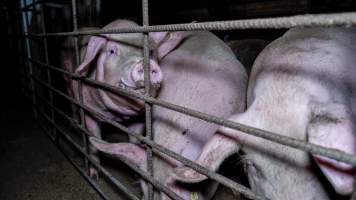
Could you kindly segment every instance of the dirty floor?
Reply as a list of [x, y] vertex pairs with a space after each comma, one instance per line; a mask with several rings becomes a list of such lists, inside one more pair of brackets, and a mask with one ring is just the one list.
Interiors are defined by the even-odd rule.
[[0, 199], [3, 200], [59, 200], [80, 199], [93, 200], [100, 199], [96, 192], [93, 190], [40, 129], [36, 125], [29, 106], [21, 105], [11, 106], [1, 110], [0, 117], [1, 130], [0, 139]]

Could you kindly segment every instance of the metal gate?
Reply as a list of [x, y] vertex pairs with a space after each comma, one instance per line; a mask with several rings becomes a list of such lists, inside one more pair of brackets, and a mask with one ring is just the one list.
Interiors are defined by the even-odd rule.
[[[344, 153], [333, 149], [329, 149], [300, 140], [269, 132], [240, 124], [177, 105], [155, 99], [149, 95], [150, 86], [149, 67], [149, 50], [148, 33], [162, 31], [234, 30], [239, 29], [275, 29], [308, 26], [356, 26], [356, 13], [320, 14], [270, 18], [235, 20], [229, 21], [202, 22], [185, 24], [149, 25], [148, 0], [142, 0], [142, 26], [105, 30], [78, 31], [77, 12], [77, 4], [76, 0], [71, 1], [73, 32], [63, 32], [47, 33], [43, 22], [40, 33], [29, 33], [30, 19], [29, 15], [39, 15], [44, 23], [44, 16], [43, 7], [46, 1], [35, 1], [28, 5], [26, 0], [20, 0], [23, 25], [23, 43], [25, 47], [24, 57], [26, 61], [23, 72], [28, 79], [30, 84], [28, 88], [32, 102], [35, 117], [47, 122], [52, 126], [43, 129], [58, 146], [58, 138], [65, 139], [70, 143], [82, 154], [85, 167], [79, 165], [67, 156], [73, 165], [104, 199], [110, 199], [100, 188], [96, 182], [89, 177], [87, 173], [89, 163], [95, 167], [130, 199], [139, 200], [140, 198], [136, 196], [107, 170], [89, 157], [87, 141], [88, 137], [88, 131], [83, 123], [84, 113], [89, 113], [99, 119], [136, 138], [146, 145], [147, 154], [148, 170], [144, 171], [137, 166], [124, 159], [121, 160], [140, 175], [143, 179], [149, 183], [149, 199], [153, 199], [153, 188], [163, 192], [173, 199], [182, 199], [160, 182], [153, 176], [152, 160], [153, 154], [160, 153], [175, 159], [227, 187], [251, 199], [268, 199], [253, 193], [250, 189], [219, 174], [204, 168], [189, 160], [155, 143], [152, 139], [152, 126], [151, 111], [152, 105], [156, 105], [223, 126], [242, 131], [248, 134], [311, 153], [324, 156], [356, 166], [356, 156]], [[124, 89], [118, 88], [60, 68], [49, 64], [49, 53], [47, 43], [48, 38], [57, 37], [102, 34], [105, 33], [144, 33], [144, 63], [145, 85], [146, 95], [141, 95]], [[88, 84], [116, 94], [135, 98], [145, 101], [145, 112], [146, 136], [142, 136], [132, 133], [124, 126], [104, 116], [83, 104], [83, 98], [81, 94], [79, 101], [66, 94], [52, 84], [51, 75], [54, 71], [68, 76], [79, 83], [78, 93], [80, 93], [82, 84]], [[79, 123], [52, 103], [55, 96], [60, 96], [80, 108], [80, 119]], [[77, 130], [82, 134], [81, 142], [75, 141], [67, 131], [54, 120], [57, 114], [64, 118]], [[42, 55], [43, 61], [31, 58], [30, 40], [41, 40], [43, 44]], [[77, 65], [80, 61], [79, 54], [78, 39], [76, 39], [75, 54]], [[34, 68], [41, 68], [46, 75], [37, 76], [34, 72]], [[44, 106], [51, 108], [46, 111], [38, 108]], [[60, 6], [52, 4], [48, 6]]]

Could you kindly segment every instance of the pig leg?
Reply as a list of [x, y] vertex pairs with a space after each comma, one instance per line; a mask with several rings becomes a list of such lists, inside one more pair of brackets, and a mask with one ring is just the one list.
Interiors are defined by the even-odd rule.
[[[101, 138], [101, 133], [100, 128], [98, 122], [88, 115], [84, 115], [86, 116], [84, 118], [86, 127], [91, 134], [93, 134], [90, 136], [94, 136], [97, 138]], [[96, 148], [94, 146], [90, 145], [88, 145], [89, 147], [89, 154], [92, 159], [98, 163], [100, 163], [100, 160], [98, 156], [98, 152]], [[94, 178], [98, 180], [99, 176], [97, 169], [90, 165], [89, 168], [89, 174], [91, 178]]]
[[[218, 182], [212, 181], [210, 181], [208, 186], [205, 185], [199, 188], [193, 189], [187, 185], [188, 189], [186, 189], [182, 186], [178, 184], [176, 178], [175, 180], [175, 175], [171, 174], [167, 180], [166, 178], [165, 184], [168, 188], [182, 198], [188, 200], [210, 199], [213, 197], [219, 185]], [[165, 193], [161, 192], [161, 200], [170, 200], [170, 199]]]
[[[128, 128], [130, 131], [131, 132], [135, 133], [139, 135], [143, 135], [143, 134], [145, 130], [145, 124], [141, 122], [137, 123], [134, 123], [129, 125]], [[129, 139], [130, 144], [131, 143], [138, 144], [141, 142], [139, 140], [134, 137], [130, 135], [128, 135]]]
[[[215, 134], [207, 143], [204, 147], [201, 154], [195, 162], [200, 165], [213, 171], [216, 171], [220, 165], [226, 158], [239, 151], [241, 142], [242, 142], [241, 134], [237, 131], [229, 128], [221, 127]], [[203, 175], [188, 167], [182, 166], [184, 167], [179, 167], [175, 169], [173, 174], [174, 178], [182, 182], [193, 183], [200, 182], [207, 179], [207, 176]]]
[[[120, 159], [124, 158], [136, 165], [140, 166], [140, 168], [146, 171], [147, 166], [146, 165], [146, 152], [144, 148], [138, 145], [129, 143], [115, 143], [111, 144], [94, 137], [89, 138], [91, 144], [97, 149], [105, 153], [113, 156]], [[147, 199], [148, 195], [147, 183], [143, 180], [141, 178], [140, 183], [143, 195], [142, 199], [145, 200]]]
[[[340, 104], [334, 104], [320, 105], [315, 106], [313, 110], [313, 116], [308, 126], [307, 131], [309, 142], [315, 144], [329, 148], [337, 149], [350, 154], [356, 154], [356, 137], [354, 131], [354, 123], [351, 119], [352, 114], [348, 111], [346, 107]], [[353, 189], [354, 175], [354, 167], [348, 164], [337, 161], [318, 155], [313, 155], [313, 157], [323, 173], [333, 186], [338, 193], [341, 194], [346, 195], [351, 193]]]
[[[170, 176], [166, 179], [165, 183], [165, 187], [166, 186], [172, 191], [182, 198], [185, 199], [189, 199], [189, 200], [193, 199], [195, 200], [199, 199], [203, 199], [201, 196], [200, 198], [198, 192], [191, 192], [184, 189], [178, 186], [175, 179], [171, 176]], [[160, 196], [161, 196], [160, 200], [170, 200], [172, 199], [165, 194], [166, 193], [161, 192]]]

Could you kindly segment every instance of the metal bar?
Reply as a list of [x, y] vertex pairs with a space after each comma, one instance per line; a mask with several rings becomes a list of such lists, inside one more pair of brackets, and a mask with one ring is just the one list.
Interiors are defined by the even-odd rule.
[[[207, 176], [236, 191], [244, 195], [249, 198], [259, 200], [267, 200], [266, 198], [255, 195], [252, 191], [245, 187], [227, 178], [208, 170], [201, 166], [167, 149], [151, 141], [146, 138], [135, 133], [130, 132], [127, 128], [121, 125], [116, 122], [106, 118], [100, 114], [88, 107], [84, 105], [79, 103], [79, 102], [63, 93], [44, 82], [40, 80], [33, 76], [30, 76], [37, 82], [46, 87], [51, 89], [55, 92], [60, 95], [79, 106], [80, 106], [98, 119], [110, 124], [121, 130], [127, 134], [135, 137], [142, 142], [154, 148], [154, 152], [160, 155], [163, 153], [173, 158], [178, 160], [184, 164]], [[141, 173], [137, 172], [144, 178], [152, 183], [156, 187], [160, 189], [172, 198], [177, 199], [182, 199], [174, 194], [176, 193], [171, 194], [169, 189], [163, 189], [166, 187], [161, 185], [161, 183], [152, 181], [144, 171], [141, 171]], [[88, 133], [84, 128], [84, 130]]]
[[[204, 113], [167, 102], [143, 95], [137, 93], [132, 91], [116, 87], [102, 82], [96, 81], [86, 77], [77, 75], [72, 75], [72, 78], [79, 78], [84, 82], [91, 85], [95, 86], [118, 95], [122, 95], [130, 97], [139, 99], [150, 103], [156, 105], [185, 114], [191, 116], [213, 123], [241, 131], [245, 133], [284, 145], [305, 151], [310, 153], [319, 155], [327, 157], [335, 160], [340, 161], [356, 166], [356, 156], [351, 154], [347, 153], [334, 149], [328, 148], [318, 145], [309, 143], [302, 140], [297, 139], [278, 134], [248, 126], [228, 120], [224, 119]], [[39, 66], [48, 67], [39, 62], [38, 62]], [[53, 66], [51, 69], [55, 69]]]
[[[150, 65], [149, 56], [150, 58], [149, 49], [149, 42], [148, 37], [149, 37], [148, 33], [144, 33], [143, 48], [143, 54], [144, 74], [144, 78], [145, 92], [147, 96], [150, 96]], [[152, 129], [152, 106], [149, 102], [145, 102], [145, 118], [146, 138], [149, 140], [153, 140]], [[147, 166], [147, 171], [150, 176], [154, 176], [153, 161], [153, 154], [152, 149], [150, 146], [146, 146]], [[145, 27], [149, 26], [148, 4], [148, 0], [142, 0], [142, 9], [143, 27]], [[150, 184], [148, 184], [148, 200], [152, 200], [154, 199], [154, 195], [153, 186]]]
[[[43, 131], [50, 139], [53, 144], [57, 146], [57, 147], [64, 156], [72, 165], [87, 182], [89, 184], [90, 184], [99, 195], [102, 199], [106, 200], [110, 200], [110, 199], [105, 193], [105, 192], [100, 189], [98, 184], [93, 181], [89, 176], [87, 176], [85, 171], [72, 159], [67, 155], [58, 143], [55, 142], [47, 131], [43, 126], [39, 125]], [[46, 119], [47, 118], [43, 116], [47, 116], [42, 112], [40, 110], [40, 115]], [[48, 103], [47, 101], [46, 103]]]
[[[43, 86], [51, 89], [58, 94], [70, 101], [81, 107], [99, 120], [103, 121], [110, 124], [119, 129], [127, 134], [136, 138], [147, 145], [149, 145], [153, 148], [153, 152], [159, 154], [157, 155], [162, 155], [162, 153], [177, 160], [203, 174], [208, 176], [210, 178], [217, 181], [222, 184], [244, 195], [249, 198], [259, 200], [267, 200], [267, 198], [261, 197], [255, 194], [249, 189], [244, 186], [237, 183], [225, 177], [207, 169], [183, 157], [176, 153], [169, 150], [162, 146], [157, 144], [150, 140], [136, 133], [131, 132], [125, 127], [120, 124], [105, 117], [95, 111], [89, 107], [79, 103], [79, 102], [60, 91], [56, 89], [44, 82], [40, 80], [34, 76], [29, 76], [37, 82]], [[153, 178], [148, 175], [143, 171], [138, 172], [137, 169], [132, 168], [143, 177], [143, 178], [151, 183], [165, 193], [170, 197], [176, 199], [182, 199], [176, 195], [158, 181], [152, 180]], [[88, 133], [86, 129], [82, 129], [87, 133]], [[91, 163], [92, 161], [90, 158], [89, 160]], [[126, 161], [122, 161], [126, 163]]]
[[298, 27], [313, 26], [313, 27], [318, 26], [326, 27], [335, 26], [344, 26], [348, 27], [356, 25], [356, 12], [344, 12], [346, 13], [328, 14], [315, 14], [299, 15], [288, 17], [263, 18], [223, 21], [178, 24], [149, 26], [145, 27], [132, 27], [112, 29], [102, 30], [81, 31], [39, 34], [31, 34], [26, 36], [41, 37], [64, 36], [73, 35], [94, 35], [101, 34], [124, 33], [150, 32], [173, 31], [188, 31], [211, 30], [225, 30], [248, 29], [274, 29]]
[[43, 1], [45, 0], [41, 0], [39, 1], [35, 1], [32, 3], [27, 5], [20, 10], [25, 12], [28, 11], [36, 11], [36, 9], [34, 7], [38, 4], [44, 5], [48, 7], [59, 8], [63, 8], [63, 4], [66, 4], [66, 2], [59, 3], [47, 2]]
[[[120, 160], [126, 164], [143, 178], [149, 182], [154, 186], [159, 189], [170, 197], [176, 200], [183, 200], [182, 198], [177, 195], [164, 185], [146, 172], [133, 163], [127, 159], [122, 157], [119, 157]], [[79, 106], [80, 106], [88, 112], [92, 114], [96, 117], [100, 116], [100, 119], [107, 120], [106, 118], [95, 112], [95, 111], [88, 107], [80, 103], [74, 99], [68, 96], [56, 89], [49, 85], [43, 81], [32, 75], [33, 76], [29, 76], [32, 78], [38, 83], [50, 89], [51, 89], [58, 94], [75, 103]], [[78, 150], [90, 161], [90, 163], [94, 165], [99, 171], [104, 172], [104, 176], [108, 177], [109, 178], [113, 176], [108, 172], [103, 171], [104, 168], [102, 167], [86, 153], [84, 153], [85, 151], [78, 145], [66, 134], [62, 134], [62, 136], [65, 136], [67, 140], [68, 140], [75, 145]], [[87, 134], [89, 134], [89, 132], [85, 129], [79, 125], [75, 126], [82, 131]], [[55, 122], [50, 120], [51, 119], [46, 119], [55, 126], [56, 126], [57, 130], [59, 130], [58, 126]], [[40, 98], [45, 101], [47, 101], [43, 98]], [[55, 108], [54, 106], [47, 103], [51, 106]], [[60, 130], [60, 132], [64, 132], [62, 131]], [[132, 133], [130, 134], [134, 134], [136, 133]], [[117, 180], [113, 178], [115, 181]]]
[[[108, 171], [100, 166], [85, 153], [78, 144], [75, 143], [71, 137], [66, 134], [66, 132], [53, 121], [48, 117], [41, 111], [38, 112], [57, 129], [66, 140], [76, 148], [76, 149], [90, 160], [91, 160], [92, 164], [98, 168], [98, 170], [102, 172], [114, 185], [118, 188], [128, 197], [133, 200], [139, 200], [139, 198], [134, 195], [133, 196], [133, 192], [129, 191], [126, 187], [119, 182], [121, 181], [116, 180]], [[97, 186], [99, 185], [93, 185], [96, 191], [100, 191], [101, 189]], [[86, 177], [90, 179], [88, 176], [84, 176]], [[85, 174], [84, 171], [83, 174]]]
[[[46, 34], [46, 28], [45, 21], [44, 8], [43, 4], [41, 4], [40, 11], [41, 22], [42, 32], [44, 34]], [[46, 65], [47, 64], [49, 64], [48, 45], [47, 40], [48, 39], [44, 37], [43, 39], [44, 55]], [[50, 72], [51, 72], [49, 68], [46, 68], [47, 77], [47, 81], [49, 85], [52, 85], [51, 76]], [[53, 94], [51, 90], [49, 90], [49, 100], [53, 105]], [[50, 108], [51, 118], [53, 121], [54, 119], [54, 112], [52, 108]], [[52, 134], [54, 135], [52, 136], [56, 141], [57, 136], [55, 127]]]
[[[28, 14], [27, 12], [22, 12], [22, 17], [24, 30], [24, 34], [28, 34], [29, 23]], [[31, 58], [32, 54], [31, 56], [30, 39], [28, 38], [25, 39], [26, 43], [25, 45], [26, 53], [28, 58]], [[29, 74], [32, 75], [33, 73], [33, 68], [32, 63], [28, 62], [26, 62], [28, 65]], [[33, 81], [34, 80], [30, 79], [30, 89], [31, 87], [34, 91], [35, 90], [35, 86]], [[37, 110], [33, 107], [34, 118], [37, 119], [38, 117]], [[36, 103], [36, 99], [35, 95], [32, 95], [32, 103], [33, 105], [37, 105]], [[24, 0], [19, 3], [23, 4], [20, 6], [25, 7], [26, 5], [26, 0]]]
[[[76, 31], [78, 30], [77, 11], [77, 9], [76, 0], [72, 0], [72, 5], [73, 25], [73, 30]], [[80, 63], [80, 54], [78, 41], [78, 37], [74, 37], [75, 53], [76, 66], [78, 66]], [[82, 87], [82, 83], [80, 79], [78, 79], [76, 80], [78, 85], [77, 89], [79, 100], [79, 102], [83, 104], [83, 98]], [[86, 127], [85, 120], [85, 116], [84, 112], [82, 108], [79, 108], [80, 116], [80, 125], [84, 128]], [[86, 152], [88, 152], [88, 146], [87, 135], [83, 133], [82, 135], [83, 145], [85, 149]], [[89, 172], [89, 163], [85, 156], [84, 161], [85, 159], [85, 166], [88, 174]], [[73, 69], [74, 71], [72, 72], [75, 72], [75, 69]]]
[[22, 11], [26, 11], [26, 10], [35, 6], [38, 4], [41, 4], [45, 2], [42, 0], [38, 1], [32, 1], [34, 2], [26, 5], [26, 3], [24, 0], [25, 5], [26, 6], [22, 7]]
[[[110, 172], [109, 172], [100, 166], [93, 160], [90, 162], [94, 162], [94, 166], [98, 168], [104, 175], [126, 195], [132, 199], [137, 200], [139, 199], [135, 196], [131, 196], [132, 192], [130, 191], [110, 174]], [[81, 131], [85, 133], [88, 133], [88, 131], [79, 125], [75, 123], [75, 122], [72, 118], [68, 116], [62, 111], [56, 107], [38, 93], [33, 91], [29, 91], [32, 93], [37, 96], [39, 100], [40, 100], [52, 108], [61, 115], [67, 120], [70, 121], [72, 126], [79, 129]], [[85, 149], [81, 147], [77, 144], [73, 140], [69, 135], [65, 133], [65, 131], [60, 128], [59, 127], [55, 122], [49, 119], [49, 117], [46, 117], [49, 122], [56, 125], [55, 127], [67, 141], [75, 147], [81, 153], [85, 156], [89, 156], [85, 153]], [[87, 176], [85, 172], [79, 168], [77, 169], [80, 169], [80, 173], [88, 180], [90, 184], [94, 183], [95, 184], [94, 189], [98, 191], [99, 192], [103, 193], [95, 182], [88, 176]], [[47, 116], [42, 112], [40, 110], [40, 114]], [[55, 143], [56, 147], [60, 147], [59, 145]], [[53, 141], [54, 140], [50, 137], [51, 141]]]

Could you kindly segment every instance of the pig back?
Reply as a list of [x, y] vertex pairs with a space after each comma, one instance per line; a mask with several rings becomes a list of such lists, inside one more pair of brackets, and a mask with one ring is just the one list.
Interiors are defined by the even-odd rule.
[[280, 74], [289, 75], [303, 81], [298, 84], [311, 94], [315, 93], [311, 84], [316, 85], [321, 85], [333, 94], [331, 98], [337, 101], [349, 104], [352, 108], [354, 113], [356, 112], [356, 80], [354, 76], [356, 69], [356, 59], [355, 55], [356, 51], [356, 28], [322, 28], [294, 28], [289, 30], [280, 38], [269, 44], [260, 54], [257, 58], [253, 66], [249, 80], [249, 85], [247, 97], [249, 105], [254, 98], [252, 92], [258, 78], [269, 76], [268, 74]]
[[[246, 73], [242, 65], [235, 57], [232, 51], [220, 40], [210, 32], [195, 32], [187, 34], [183, 43], [175, 50], [166, 56], [160, 64], [164, 75], [163, 85], [159, 95], [158, 99], [213, 115], [218, 117], [227, 118], [233, 113], [242, 112], [245, 106], [245, 97], [247, 77]], [[153, 120], [154, 141], [179, 154], [191, 160], [195, 160], [200, 153], [203, 146], [217, 130], [218, 126], [189, 116], [160, 107], [154, 105], [153, 110]], [[172, 167], [158, 159], [155, 159], [154, 167], [155, 169], [155, 176], [161, 180], [165, 180]]]

